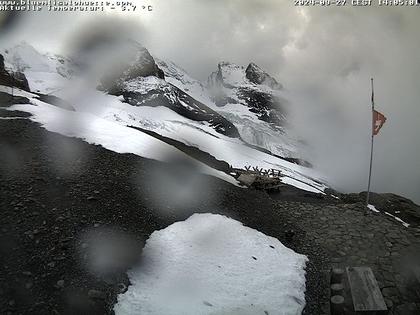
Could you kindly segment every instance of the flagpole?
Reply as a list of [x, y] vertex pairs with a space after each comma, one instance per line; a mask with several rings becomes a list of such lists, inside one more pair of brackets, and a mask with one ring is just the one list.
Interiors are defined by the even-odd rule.
[[370, 162], [369, 170], [368, 187], [366, 201], [366, 205], [369, 205], [370, 193], [371, 184], [372, 166], [373, 158], [374, 138], [374, 126], [373, 122], [374, 108], [374, 87], [373, 78], [371, 78], [371, 88], [372, 92], [371, 105], [372, 114], [371, 129], [371, 143]]

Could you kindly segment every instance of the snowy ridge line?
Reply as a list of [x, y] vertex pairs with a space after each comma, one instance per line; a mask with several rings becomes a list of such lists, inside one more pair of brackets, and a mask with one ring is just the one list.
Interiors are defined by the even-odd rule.
[[180, 141], [175, 140], [161, 135], [155, 132], [149, 130], [134, 126], [127, 125], [127, 127], [135, 129], [147, 134], [172, 146], [173, 146], [188, 155], [213, 168], [226, 173], [226, 174], [230, 175], [231, 169], [228, 163], [222, 160], [219, 160], [210, 154], [201, 150], [197, 147], [188, 145]]

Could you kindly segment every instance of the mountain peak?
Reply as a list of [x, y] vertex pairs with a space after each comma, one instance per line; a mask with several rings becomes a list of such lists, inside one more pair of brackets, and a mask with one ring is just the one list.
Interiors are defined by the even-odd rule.
[[226, 87], [236, 87], [254, 85], [263, 85], [268, 87], [274, 90], [280, 90], [284, 87], [279, 83], [271, 76], [266, 72], [259, 67], [256, 63], [252, 62], [246, 67], [227, 61], [222, 61], [218, 63], [218, 70], [211, 74], [208, 81], [209, 85], [220, 84], [224, 85]]
[[262, 85], [260, 84], [266, 85], [273, 89], [278, 90], [282, 89], [284, 87], [279, 83], [272, 77], [264, 71], [257, 65], [255, 63], [251, 62], [248, 66], [245, 71], [246, 74], [246, 78], [250, 81], [255, 84]]

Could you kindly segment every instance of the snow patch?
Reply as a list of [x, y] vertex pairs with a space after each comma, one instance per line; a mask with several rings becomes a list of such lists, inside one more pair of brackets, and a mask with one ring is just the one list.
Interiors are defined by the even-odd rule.
[[[396, 216], [391, 214], [391, 213], [385, 211], [384, 213], [388, 216], [392, 217], [393, 218], [397, 221], [401, 223], [404, 227], [408, 228], [411, 225], [407, 223], [400, 218]], [[380, 213], [380, 211], [376, 209], [377, 208], [373, 205], [370, 204], [366, 207], [369, 209], [374, 212], [379, 213]], [[400, 211], [396, 211], [396, 213], [400, 213]]]
[[301, 314], [305, 304], [305, 266], [307, 258], [282, 245], [279, 240], [275, 239], [224, 216], [212, 214], [195, 214], [185, 221], [175, 223], [170, 226], [151, 235], [143, 251], [143, 264], [128, 273], [132, 284], [126, 293], [120, 295], [114, 309], [117, 315], [132, 314], [174, 315], [247, 314], [262, 315]]
[[401, 223], [402, 223], [403, 226], [407, 228], [411, 225], [407, 223], [400, 218], [393, 215], [387, 212], [385, 212], [385, 214], [393, 218], [397, 221]]
[[369, 209], [374, 212], [379, 213], [380, 211], [376, 209], [377, 208], [373, 205], [370, 204], [366, 207]]

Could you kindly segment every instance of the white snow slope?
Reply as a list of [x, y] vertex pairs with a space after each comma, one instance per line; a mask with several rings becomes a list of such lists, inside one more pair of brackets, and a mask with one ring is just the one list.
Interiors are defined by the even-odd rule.
[[173, 315], [251, 315], [288, 315], [301, 314], [305, 304], [305, 272], [306, 256], [298, 254], [283, 245], [276, 239], [244, 226], [239, 222], [221, 215], [207, 214], [195, 214], [185, 221], [176, 223], [162, 230], [154, 232], [148, 240], [142, 254], [144, 263], [128, 273], [132, 284], [126, 293], [120, 295], [114, 309], [117, 315], [134, 314]]

